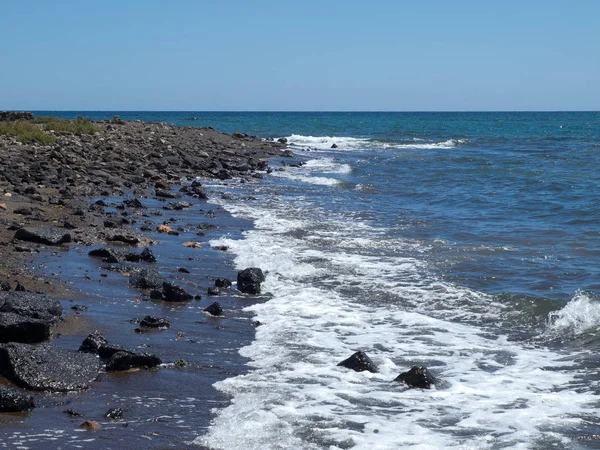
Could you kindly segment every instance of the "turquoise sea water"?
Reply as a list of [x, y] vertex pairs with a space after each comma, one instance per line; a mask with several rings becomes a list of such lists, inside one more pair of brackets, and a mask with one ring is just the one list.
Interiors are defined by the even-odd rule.
[[[355, 113], [59, 112], [60, 116], [162, 121], [183, 126], [211, 126], [220, 131], [254, 134], [270, 139], [285, 137], [304, 166], [291, 167], [272, 162], [276, 169], [259, 184], [212, 183], [215, 190], [226, 190], [239, 200], [254, 195], [255, 202], [219, 200], [233, 215], [253, 219], [256, 227], [241, 239], [220, 239], [234, 251], [238, 267], [257, 266], [269, 271], [265, 287], [274, 296], [269, 302], [249, 308], [261, 322], [254, 342], [240, 351], [250, 362], [250, 374], [230, 378], [214, 386], [235, 398], [231, 407], [215, 412], [215, 422], [207, 434], [200, 433], [196, 443], [221, 448], [599, 448], [600, 421], [597, 414], [600, 359], [595, 355], [600, 345], [600, 280], [600, 112], [490, 113]], [[417, 363], [427, 366], [441, 380], [432, 391], [407, 390], [389, 381]], [[380, 374], [343, 373], [334, 364], [362, 348], [380, 367]]]

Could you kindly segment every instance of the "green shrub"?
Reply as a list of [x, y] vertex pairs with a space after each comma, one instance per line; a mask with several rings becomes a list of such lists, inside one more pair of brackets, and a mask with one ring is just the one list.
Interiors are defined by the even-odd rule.
[[100, 128], [90, 120], [79, 117], [75, 120], [62, 119], [50, 116], [46, 117], [41, 117], [33, 119], [31, 122], [35, 124], [42, 124], [44, 130], [47, 131], [52, 130], [61, 133], [69, 133], [81, 135], [82, 134], [93, 134], [100, 131]]
[[100, 128], [90, 120], [79, 117], [75, 120], [62, 119], [50, 116], [48, 117], [40, 117], [30, 120], [23, 120], [0, 122], [0, 135], [8, 135], [16, 137], [20, 142], [27, 143], [36, 142], [45, 145], [56, 143], [56, 137], [46, 132], [51, 131], [58, 133], [67, 133], [80, 135], [85, 134], [93, 134], [100, 131]]
[[24, 143], [37, 142], [43, 145], [48, 145], [56, 142], [56, 138], [50, 134], [45, 133], [44, 131], [30, 121], [19, 120], [15, 121], [0, 122], [0, 135], [8, 135], [16, 137], [20, 141]]

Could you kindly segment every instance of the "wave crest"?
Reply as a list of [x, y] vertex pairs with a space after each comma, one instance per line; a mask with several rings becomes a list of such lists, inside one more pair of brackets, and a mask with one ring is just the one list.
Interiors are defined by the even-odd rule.
[[562, 309], [548, 313], [548, 324], [544, 333], [544, 337], [551, 338], [556, 338], [575, 337], [599, 328], [600, 326], [600, 302], [596, 301], [588, 294], [579, 290], [573, 297]]

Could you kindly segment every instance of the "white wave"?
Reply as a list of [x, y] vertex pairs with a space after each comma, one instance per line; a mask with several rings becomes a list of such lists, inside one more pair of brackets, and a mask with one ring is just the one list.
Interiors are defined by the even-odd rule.
[[308, 176], [296, 173], [289, 172], [283, 171], [285, 172], [274, 172], [272, 175], [276, 177], [289, 179], [315, 185], [332, 186], [339, 185], [340, 181], [332, 178], [311, 176]]
[[344, 175], [352, 172], [352, 168], [347, 164], [341, 164], [337, 162], [332, 158], [322, 158], [320, 159], [312, 159], [306, 162], [300, 167], [289, 167], [282, 171], [273, 172], [272, 175], [279, 178], [283, 178], [315, 185], [332, 186], [340, 184], [341, 180], [334, 178], [321, 175]]
[[548, 325], [545, 331], [544, 335], [551, 338], [575, 336], [600, 329], [600, 302], [594, 300], [586, 293], [579, 291], [574, 296], [562, 309], [549, 313]]
[[[364, 223], [315, 209], [308, 198], [294, 204], [288, 198], [270, 197], [268, 210], [257, 205], [225, 204], [232, 214], [255, 219], [255, 229], [246, 233], [243, 240], [221, 239], [236, 255], [236, 267], [259, 266], [268, 272], [263, 288], [274, 296], [267, 302], [248, 307], [262, 324], [257, 330], [255, 341], [241, 350], [241, 354], [250, 359], [251, 372], [219, 382], [214, 387], [233, 397], [232, 405], [218, 412], [209, 432], [194, 442], [213, 448], [277, 449], [298, 448], [307, 449], [474, 448], [529, 448], [553, 443], [564, 447], [570, 440], [553, 430], [574, 428], [585, 414], [594, 414], [597, 398], [590, 392], [576, 392], [568, 387], [577, 376], [563, 356], [544, 348], [513, 342], [496, 329], [494, 333], [478, 324], [483, 319], [497, 321], [503, 306], [493, 303], [491, 297], [430, 278], [425, 262], [402, 255], [403, 251], [420, 243], [385, 239], [385, 230], [374, 230]], [[426, 365], [442, 382], [433, 390], [406, 389], [391, 380], [413, 365]], [[358, 349], [366, 351], [380, 368], [379, 374], [355, 373], [335, 365]], [[368, 294], [357, 299], [345, 293], [352, 285]], [[379, 293], [391, 295], [384, 308], [375, 301]], [[386, 257], [368, 254], [370, 249], [389, 249]]]
[[303, 167], [306, 169], [313, 171], [318, 171], [322, 173], [333, 173], [346, 174], [352, 172], [352, 167], [347, 164], [341, 164], [337, 162], [332, 158], [322, 158], [318, 159], [312, 159], [306, 162]]
[[[372, 147], [377, 147], [389, 149], [450, 149], [469, 141], [461, 139], [451, 139], [433, 142], [433, 141], [428, 142], [424, 140], [415, 138], [410, 142], [397, 143], [383, 142], [375, 140], [362, 138], [323, 136], [316, 137], [312, 136], [294, 135], [286, 137], [290, 146], [297, 148], [308, 148], [312, 150], [328, 151], [363, 150]], [[336, 147], [332, 149], [335, 144]]]
[[467, 143], [469, 141], [463, 140], [450, 139], [445, 141], [425, 143], [412, 143], [396, 144], [384, 143], [383, 146], [384, 148], [405, 149], [450, 149], [455, 147], [461, 144]]
[[307, 147], [314, 150], [328, 150], [335, 144], [339, 150], [344, 150], [362, 148], [370, 142], [368, 139], [345, 137], [322, 136], [318, 137], [312, 136], [306, 136], [293, 134], [293, 135], [287, 137], [288, 144], [297, 147]]

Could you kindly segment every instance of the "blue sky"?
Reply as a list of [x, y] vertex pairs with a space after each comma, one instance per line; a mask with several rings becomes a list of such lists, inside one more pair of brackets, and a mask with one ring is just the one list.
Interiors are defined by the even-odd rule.
[[61, 110], [378, 110], [382, 111], [523, 110], [600, 110], [600, 0], [543, 1], [379, 0], [364, 1], [208, 0], [137, 1], [133, 0], [91, 2], [79, 0], [4, 0], [0, 11], [0, 109]]

